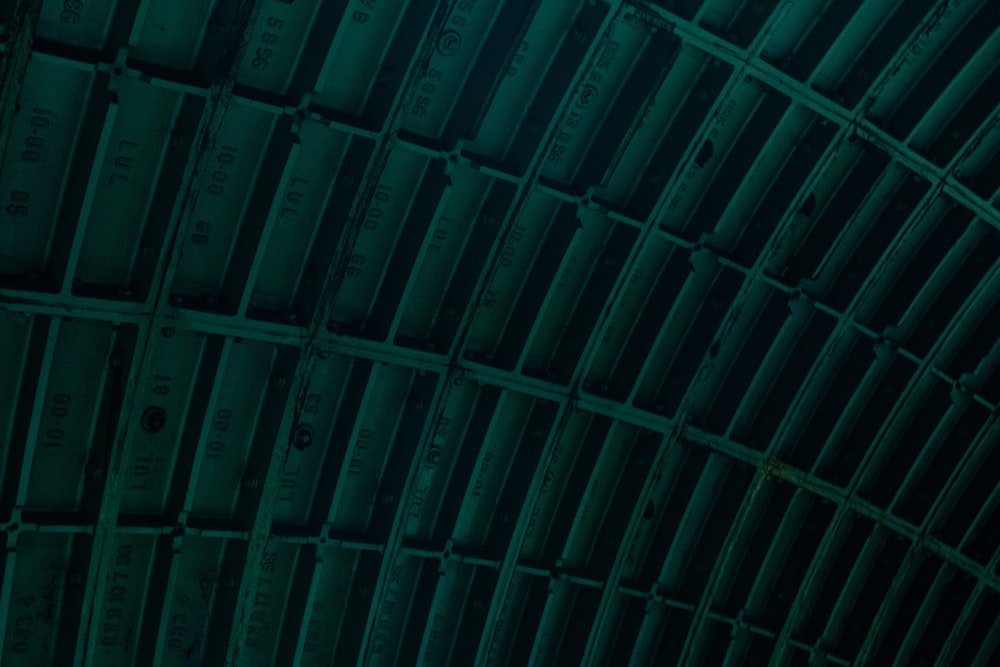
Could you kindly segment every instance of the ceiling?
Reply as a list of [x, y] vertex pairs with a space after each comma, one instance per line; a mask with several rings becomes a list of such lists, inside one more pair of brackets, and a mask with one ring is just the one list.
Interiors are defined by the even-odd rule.
[[2, 664], [273, 665], [993, 665], [1000, 638], [1000, 3], [990, 0], [449, 0], [19, 0], [0, 7], [0, 538]]

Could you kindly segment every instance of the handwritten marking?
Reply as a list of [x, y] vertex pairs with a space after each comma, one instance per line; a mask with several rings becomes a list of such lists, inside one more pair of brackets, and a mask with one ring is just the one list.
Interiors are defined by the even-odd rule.
[[[273, 579], [259, 575], [248, 626], [247, 635], [244, 641], [247, 647], [256, 648], [260, 646], [261, 637], [268, 623], [268, 613], [272, 597], [270, 590], [273, 585]], [[266, 552], [261, 556], [260, 570], [266, 574], [270, 575], [275, 571], [278, 553], [272, 552]]]
[[484, 456], [478, 472], [476, 480], [474, 484], [472, 495], [475, 497], [480, 497], [486, 476], [491, 466], [493, 456], [491, 452], [487, 452]]
[[[120, 633], [127, 599], [129, 575], [126, 571], [116, 569], [111, 572], [111, 579], [106, 606], [103, 617], [100, 642], [102, 646], [109, 647], [117, 646], [121, 640]], [[134, 546], [127, 544], [123, 544], [118, 546], [116, 561], [116, 565], [124, 569], [131, 566], [134, 552]]]
[[352, 456], [348, 468], [348, 475], [359, 475], [364, 466], [364, 461], [365, 453], [369, 446], [373, 433], [371, 429], [361, 429], [358, 434], [358, 437], [355, 441]]
[[403, 570], [403, 565], [397, 565], [393, 570], [379, 613], [372, 645], [373, 654], [384, 651], [387, 634], [391, 627], [392, 615], [399, 597], [401, 577]]
[[285, 22], [277, 17], [271, 16], [266, 18], [266, 31], [262, 32], [258, 39], [263, 46], [258, 47], [254, 53], [254, 57], [251, 62], [253, 69], [262, 71], [268, 69], [271, 65], [271, 60], [274, 54], [273, 47], [279, 40], [279, 34], [284, 28]]
[[108, 184], [123, 183], [127, 183], [134, 164], [135, 159], [132, 155], [136, 154], [139, 145], [135, 142], [127, 140], [120, 140], [117, 147], [117, 156], [114, 158], [112, 171], [109, 177]]
[[317, 602], [313, 603], [311, 616], [307, 625], [306, 640], [303, 646], [304, 652], [308, 654], [315, 653], [318, 648], [318, 641], [320, 638], [320, 632], [322, 628], [322, 622], [320, 617], [326, 605], [322, 603]]
[[618, 53], [620, 46], [618, 42], [609, 41], [604, 47], [598, 57], [594, 67], [588, 74], [575, 100], [574, 109], [567, 114], [564, 120], [563, 127], [556, 136], [555, 141], [546, 159], [550, 164], [559, 164], [562, 159], [569, 144], [573, 139], [583, 117], [583, 112], [592, 107], [598, 98], [603, 77]]
[[220, 409], [216, 411], [215, 420], [212, 425], [211, 432], [215, 439], [208, 443], [206, 456], [209, 458], [222, 458], [225, 447], [225, 437], [231, 427], [231, 422], [233, 415], [232, 410], [226, 409]]
[[49, 427], [45, 429], [44, 436], [43, 447], [58, 448], [64, 447], [65, 431], [60, 427], [64, 419], [68, 417], [72, 400], [69, 394], [63, 393], [56, 393], [51, 400], [52, 405], [48, 412], [48, 417], [52, 420]]

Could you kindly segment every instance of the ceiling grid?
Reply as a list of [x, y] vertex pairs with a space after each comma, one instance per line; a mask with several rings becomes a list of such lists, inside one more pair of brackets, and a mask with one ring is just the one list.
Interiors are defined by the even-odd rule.
[[838, 664], [989, 664], [1000, 642], [1000, 92], [1000, 6], [988, 0], [535, 0], [183, 0], [17, 0], [0, 9], [0, 461], [0, 529], [4, 534], [0, 610], [4, 664]]

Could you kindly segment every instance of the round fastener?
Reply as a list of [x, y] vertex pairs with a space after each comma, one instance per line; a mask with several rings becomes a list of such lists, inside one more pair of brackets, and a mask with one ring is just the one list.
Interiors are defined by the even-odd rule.
[[439, 53], [444, 56], [451, 56], [456, 54], [460, 50], [462, 43], [461, 35], [456, 30], [446, 30], [440, 34], [436, 47]]
[[166, 412], [161, 406], [149, 406], [143, 412], [140, 418], [140, 425], [143, 430], [150, 433], [156, 433], [162, 430], [166, 423]]
[[431, 446], [426, 456], [426, 461], [429, 466], [434, 467], [440, 463], [443, 457], [443, 451], [441, 447], [437, 446]]
[[311, 426], [307, 424], [298, 424], [294, 429], [292, 434], [291, 443], [296, 449], [301, 451], [313, 444], [313, 431]]

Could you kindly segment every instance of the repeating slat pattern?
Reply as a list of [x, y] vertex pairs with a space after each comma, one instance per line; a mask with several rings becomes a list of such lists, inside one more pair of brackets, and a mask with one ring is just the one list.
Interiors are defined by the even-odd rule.
[[1000, 639], [1000, 4], [990, 0], [442, 0], [19, 0], [0, 7], [0, 535], [2, 664], [599, 665], [993, 664]]

